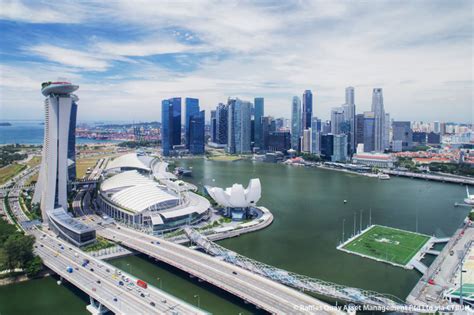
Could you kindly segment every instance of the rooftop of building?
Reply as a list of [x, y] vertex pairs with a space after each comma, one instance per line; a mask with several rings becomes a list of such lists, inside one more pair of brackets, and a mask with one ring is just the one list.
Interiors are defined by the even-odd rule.
[[79, 234], [93, 231], [95, 230], [91, 227], [77, 220], [72, 217], [62, 208], [56, 208], [56, 209], [48, 211], [48, 215], [53, 218], [53, 219], [64, 227], [68, 228], [67, 229]]
[[134, 169], [144, 170], [145, 171], [150, 172], [151, 170], [150, 166], [151, 162], [154, 158], [149, 156], [144, 156], [146, 155], [140, 156], [135, 153], [130, 153], [126, 154], [120, 156], [109, 162], [106, 168], [106, 171], [125, 168]]

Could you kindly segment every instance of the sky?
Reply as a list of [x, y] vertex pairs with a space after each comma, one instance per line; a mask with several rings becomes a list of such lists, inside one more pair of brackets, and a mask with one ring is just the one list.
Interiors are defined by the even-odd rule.
[[344, 87], [355, 86], [356, 112], [370, 111], [372, 88], [383, 87], [385, 109], [395, 120], [450, 121], [472, 123], [474, 119], [473, 90], [473, 42], [474, 1], [466, 0], [422, 1], [416, 0], [378, 1], [322, 1], [314, 0], [276, 1], [152, 0], [20, 1], [0, 0], [0, 119], [43, 119], [43, 98], [40, 92], [41, 82], [64, 78], [80, 86], [78, 120], [161, 121], [161, 99], [173, 97], [196, 97], [209, 120], [209, 110], [230, 96], [252, 101], [256, 97], [265, 97], [265, 115], [290, 118], [291, 98], [309, 88], [313, 93], [313, 115], [326, 119], [330, 118], [330, 109], [344, 103]]

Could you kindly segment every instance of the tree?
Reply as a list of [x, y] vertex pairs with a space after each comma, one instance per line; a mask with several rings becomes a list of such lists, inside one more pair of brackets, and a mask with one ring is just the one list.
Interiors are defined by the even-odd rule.
[[28, 262], [34, 257], [33, 251], [34, 237], [21, 234], [11, 234], [5, 242], [3, 246], [4, 250], [6, 254], [6, 258], [7, 268], [12, 269], [17, 268], [15, 267], [24, 268]]
[[32, 260], [28, 261], [28, 262], [25, 269], [27, 276], [30, 277], [37, 275], [43, 268], [43, 266], [41, 258], [39, 256], [35, 256]]

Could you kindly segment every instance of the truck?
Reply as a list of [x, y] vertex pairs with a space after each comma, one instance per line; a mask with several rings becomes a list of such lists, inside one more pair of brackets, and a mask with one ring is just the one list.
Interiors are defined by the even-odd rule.
[[138, 279], [136, 283], [137, 285], [138, 286], [145, 289], [147, 288], [147, 283], [145, 281]]
[[86, 267], [88, 265], [90, 261], [88, 259], [84, 259], [82, 265], [84, 267]]
[[68, 273], [72, 273], [73, 272], [73, 268], [69, 266], [66, 268], [66, 270]]

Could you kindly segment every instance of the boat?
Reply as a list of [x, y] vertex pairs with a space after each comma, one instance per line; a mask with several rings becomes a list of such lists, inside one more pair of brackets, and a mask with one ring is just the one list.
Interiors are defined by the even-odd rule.
[[51, 94], [63, 95], [61, 94], [69, 94], [75, 91], [79, 88], [79, 86], [71, 84], [70, 82], [54, 82], [48, 81], [50, 82], [43, 82], [42, 85], [42, 93], [45, 97]]
[[469, 192], [468, 186], [466, 186], [466, 188], [467, 198], [464, 199], [464, 203], [468, 205], [474, 206], [474, 195], [470, 195]]
[[182, 176], [191, 176], [192, 174], [192, 170], [190, 169], [186, 169], [182, 167], [177, 167], [175, 170], [175, 175]]
[[379, 179], [384, 180], [389, 180], [390, 178], [390, 176], [388, 174], [380, 173], [379, 172], [378, 177]]

